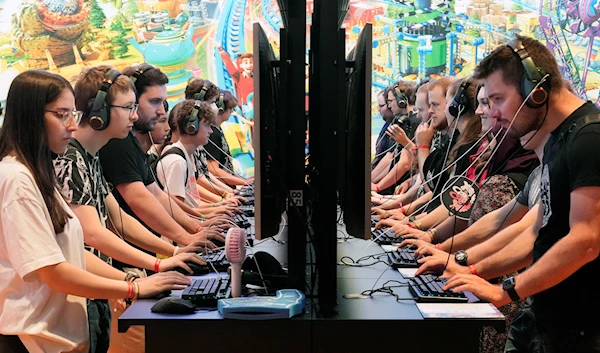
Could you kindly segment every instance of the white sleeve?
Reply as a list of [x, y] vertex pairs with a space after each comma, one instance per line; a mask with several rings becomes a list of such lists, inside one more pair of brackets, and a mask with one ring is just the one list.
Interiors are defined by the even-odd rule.
[[53, 226], [47, 216], [47, 210], [41, 201], [27, 198], [20, 198], [13, 201], [1, 210], [2, 226], [1, 234], [5, 237], [3, 242], [6, 246], [6, 252], [9, 261], [21, 278], [43, 267], [60, 263], [66, 261], [63, 253], [57, 242]]
[[187, 178], [187, 163], [183, 158], [175, 154], [172, 154], [164, 157], [157, 166], [157, 175], [160, 182], [164, 187], [164, 191], [171, 195], [183, 198], [185, 199], [186, 194], [185, 181]]

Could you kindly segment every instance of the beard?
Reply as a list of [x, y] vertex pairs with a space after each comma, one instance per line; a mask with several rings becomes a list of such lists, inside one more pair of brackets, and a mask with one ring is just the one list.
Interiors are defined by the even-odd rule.
[[146, 133], [154, 131], [156, 127], [156, 125], [158, 121], [158, 117], [146, 120], [139, 119], [135, 122], [134, 123], [134, 128], [138, 131], [142, 133]]

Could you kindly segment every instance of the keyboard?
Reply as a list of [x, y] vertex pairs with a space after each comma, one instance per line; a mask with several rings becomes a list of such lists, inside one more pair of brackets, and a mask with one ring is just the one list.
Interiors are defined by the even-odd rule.
[[255, 213], [255, 210], [254, 205], [243, 205], [238, 208], [241, 210], [242, 214], [248, 217], [253, 217]]
[[233, 216], [233, 220], [239, 228], [249, 228], [252, 226], [251, 225], [245, 215], [237, 214]]
[[388, 245], [397, 244], [401, 243], [404, 239], [403, 237], [397, 237], [394, 235], [394, 231], [389, 228], [380, 228], [372, 230], [372, 240], [381, 245]]
[[254, 205], [255, 199], [255, 197], [253, 196], [249, 196], [247, 197], [243, 197], [247, 200], [245, 201], [241, 200], [242, 205]]
[[375, 227], [376, 225], [380, 220], [380, 218], [378, 217], [372, 217], [371, 220], [371, 227]]
[[198, 307], [217, 307], [218, 301], [220, 299], [226, 299], [231, 297], [230, 277], [214, 277], [212, 278], [202, 278], [193, 280], [191, 284], [185, 288], [182, 294], [182, 299], [189, 300], [194, 303]]
[[416, 268], [420, 266], [420, 265], [414, 257], [415, 250], [409, 248], [403, 247], [405, 248], [398, 248], [397, 251], [388, 252], [388, 259], [390, 262], [391, 267], [396, 268]]
[[[205, 260], [210, 271], [213, 271], [213, 266], [217, 271], [222, 272], [226, 272], [230, 265], [226, 258], [226, 253], [224, 249], [221, 250], [200, 255]], [[211, 262], [212, 266], [209, 264]]]
[[410, 284], [409, 289], [414, 296], [417, 302], [430, 302], [453, 303], [468, 303], [468, 298], [462, 293], [455, 293], [451, 291], [446, 291], [442, 290], [443, 285], [447, 282], [447, 278], [438, 278], [431, 276], [426, 276], [420, 275], [409, 279]]

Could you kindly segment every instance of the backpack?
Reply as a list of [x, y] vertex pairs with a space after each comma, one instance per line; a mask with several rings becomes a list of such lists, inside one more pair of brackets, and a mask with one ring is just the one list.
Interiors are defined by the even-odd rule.
[[155, 174], [156, 177], [156, 181], [160, 188], [164, 190], [165, 188], [160, 182], [158, 178], [158, 165], [163, 158], [169, 155], [176, 154], [183, 158], [186, 162], [186, 172], [184, 176], [184, 186], [187, 186], [188, 179], [187, 176], [187, 161], [184, 152], [179, 148], [174, 146], [162, 154], [158, 157], [152, 155], [149, 159], [150, 167]]

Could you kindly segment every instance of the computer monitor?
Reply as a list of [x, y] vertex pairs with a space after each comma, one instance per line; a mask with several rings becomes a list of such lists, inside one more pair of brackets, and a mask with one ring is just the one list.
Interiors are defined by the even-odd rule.
[[259, 23], [254, 23], [253, 29], [254, 67], [254, 121], [255, 125], [253, 140], [255, 152], [255, 239], [263, 239], [280, 233], [281, 215], [284, 208], [285, 195], [282, 191], [282, 183], [284, 171], [282, 167], [283, 160], [281, 156], [282, 150], [279, 142], [281, 135], [277, 127], [280, 82], [279, 73], [279, 63], [276, 58], [266, 35]]
[[372, 44], [372, 24], [366, 24], [359, 36], [356, 46], [347, 57], [347, 66], [350, 70], [347, 74], [345, 113], [345, 120], [341, 120], [340, 153], [340, 166], [338, 182], [338, 190], [347, 233], [353, 236], [370, 240], [370, 190], [371, 124]]
[[288, 28], [288, 12], [289, 10], [288, 5], [288, 1], [290, 0], [277, 0], [277, 5], [278, 5], [281, 16], [282, 21], [285, 28]]

